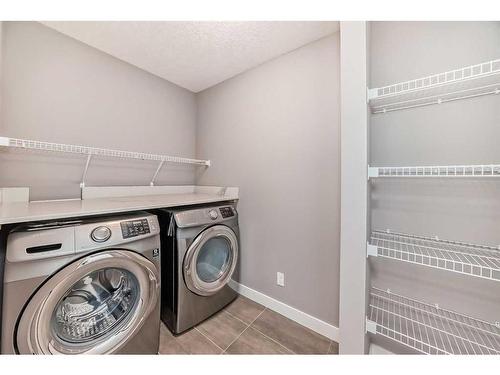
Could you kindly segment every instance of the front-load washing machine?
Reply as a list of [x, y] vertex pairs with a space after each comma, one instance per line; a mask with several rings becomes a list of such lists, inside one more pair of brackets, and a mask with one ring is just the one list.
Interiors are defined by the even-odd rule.
[[174, 334], [179, 334], [196, 325], [222, 309], [236, 298], [237, 294], [228, 284], [236, 268], [238, 262], [239, 240], [238, 215], [234, 205], [230, 204], [219, 205], [215, 206], [177, 210], [162, 210], [156, 213], [160, 220], [162, 245], [161, 249], [162, 267], [162, 299], [161, 318]]
[[2, 354], [99, 354], [103, 353], [140, 354], [154, 354], [158, 352], [159, 338], [161, 275], [159, 224], [156, 216], [146, 213], [138, 213], [124, 216], [27, 224], [13, 229], [8, 235], [5, 261], [1, 348]]

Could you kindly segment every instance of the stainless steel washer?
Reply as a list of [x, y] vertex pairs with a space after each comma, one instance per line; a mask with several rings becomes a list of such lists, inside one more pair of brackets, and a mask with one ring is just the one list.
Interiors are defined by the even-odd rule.
[[117, 217], [56, 222], [26, 225], [15, 228], [8, 236], [4, 280], [1, 351], [7, 354], [75, 354], [134, 353], [154, 354], [158, 353], [161, 274], [159, 224], [156, 216], [144, 213]]
[[174, 334], [178, 334], [194, 326], [220, 310], [236, 298], [237, 294], [228, 284], [238, 265], [239, 249], [239, 238], [238, 215], [234, 205], [230, 204], [220, 205], [193, 209], [173, 210], [163, 210], [157, 213], [160, 220], [162, 241], [162, 306], [161, 313], [162, 319]]

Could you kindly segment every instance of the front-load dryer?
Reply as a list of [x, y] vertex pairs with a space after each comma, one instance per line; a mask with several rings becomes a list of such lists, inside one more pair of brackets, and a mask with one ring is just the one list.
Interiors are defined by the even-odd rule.
[[222, 309], [236, 298], [237, 294], [228, 284], [238, 265], [239, 240], [238, 215], [234, 205], [230, 204], [219, 205], [215, 206], [177, 210], [162, 210], [156, 213], [159, 217], [161, 229], [162, 287], [162, 301], [161, 316], [163, 321], [175, 335], [191, 328]]
[[1, 348], [2, 354], [101, 354], [110, 353], [133, 354], [154, 354], [158, 353], [159, 337], [161, 278], [159, 223], [155, 216], [147, 213], [140, 213], [123, 216], [39, 223], [18, 226], [8, 235], [7, 242], [4, 283]]

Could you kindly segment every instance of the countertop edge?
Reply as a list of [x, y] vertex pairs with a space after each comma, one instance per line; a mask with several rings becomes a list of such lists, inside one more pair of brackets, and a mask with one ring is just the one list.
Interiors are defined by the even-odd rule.
[[[232, 195], [215, 195], [207, 194], [193, 193], [191, 194], [170, 194], [151, 196], [143, 196], [144, 200], [142, 203], [139, 196], [112, 198], [104, 198], [81, 200], [30, 202], [21, 202], [0, 204], [0, 225], [14, 224], [18, 223], [59, 219], [77, 217], [81, 217], [129, 212], [151, 209], [179, 207], [192, 205], [231, 201], [237, 201], [240, 197]], [[44, 206], [47, 208], [48, 213], [39, 212], [29, 213], [30, 209], [37, 211], [43, 210]], [[12, 211], [6, 214], [5, 211]], [[128, 197], [132, 201], [127, 201]], [[19, 210], [19, 214], [15, 213]]]

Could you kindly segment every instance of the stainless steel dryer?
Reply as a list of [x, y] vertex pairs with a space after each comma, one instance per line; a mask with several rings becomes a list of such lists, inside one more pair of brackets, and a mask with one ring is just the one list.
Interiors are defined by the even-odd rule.
[[162, 244], [161, 250], [162, 264], [162, 304], [161, 313], [162, 319], [174, 334], [178, 334], [196, 325], [220, 310], [236, 298], [237, 294], [228, 284], [236, 268], [238, 262], [239, 240], [238, 215], [234, 205], [230, 204], [220, 205], [193, 209], [173, 210], [163, 210], [157, 214], [160, 220]]
[[131, 353], [157, 354], [159, 342], [160, 281], [159, 226], [156, 216], [144, 212], [132, 215], [26, 225], [14, 229], [8, 236], [5, 267], [2, 324], [1, 350], [3, 354], [71, 354]]

